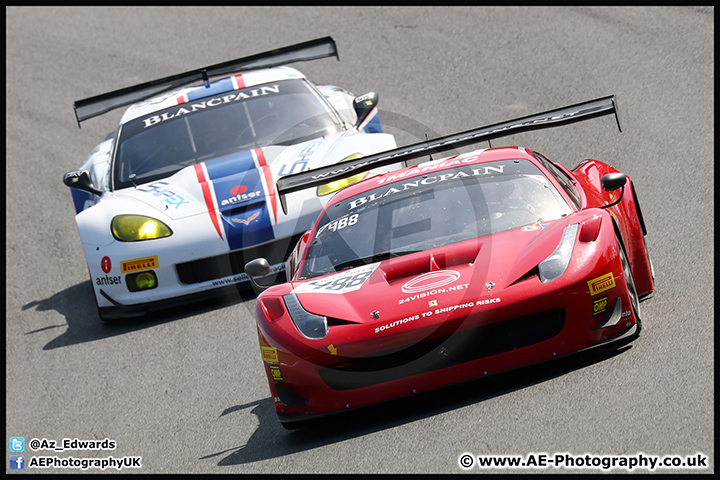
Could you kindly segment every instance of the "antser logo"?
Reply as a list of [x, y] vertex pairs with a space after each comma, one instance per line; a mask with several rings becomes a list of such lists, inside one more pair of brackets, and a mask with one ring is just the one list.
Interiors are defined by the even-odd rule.
[[261, 196], [262, 192], [260, 190], [252, 192], [246, 193], [236, 193], [241, 191], [237, 187], [231, 190], [234, 196], [221, 200], [221, 206], [231, 205], [246, 201]]

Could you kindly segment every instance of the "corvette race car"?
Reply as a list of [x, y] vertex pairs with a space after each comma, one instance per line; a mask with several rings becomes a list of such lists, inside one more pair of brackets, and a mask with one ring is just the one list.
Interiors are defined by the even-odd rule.
[[282, 270], [289, 251], [342, 182], [300, 192], [289, 198], [290, 207], [281, 213], [274, 184], [283, 176], [395, 148], [394, 136], [382, 132], [377, 113], [375, 92], [356, 97], [341, 88], [309, 82], [302, 73], [284, 64], [333, 56], [338, 57], [335, 42], [328, 37], [180, 74], [75, 102], [77, 123], [129, 104], [116, 130], [97, 146], [80, 169], [64, 175], [64, 183], [71, 188], [78, 226], [101, 319], [129, 317], [227, 292], [248, 279], [242, 268], [248, 260], [266, 254], [277, 272]]
[[[303, 235], [286, 263], [287, 282], [269, 287], [257, 296], [256, 311], [261, 355], [279, 420], [286, 428], [297, 428], [324, 416], [525, 366], [621, 339], [633, 339], [640, 329], [639, 301], [654, 292], [654, 277], [644, 241], [646, 230], [632, 180], [601, 161], [585, 160], [571, 171], [526, 147], [489, 148], [435, 160], [365, 179], [335, 194], [311, 230]], [[616, 113], [614, 97], [607, 97], [474, 130], [279, 179], [280, 196], [373, 168], [519, 132], [559, 125]], [[269, 263], [260, 257], [246, 264], [246, 273], [258, 280], [269, 271]]]

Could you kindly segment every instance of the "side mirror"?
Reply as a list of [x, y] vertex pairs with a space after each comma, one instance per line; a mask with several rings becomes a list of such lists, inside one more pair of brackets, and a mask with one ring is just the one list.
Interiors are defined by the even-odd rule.
[[257, 291], [263, 291], [269, 287], [258, 284], [255, 280], [255, 277], [263, 277], [268, 275], [272, 272], [268, 261], [264, 258], [257, 258], [245, 264], [244, 269], [249, 278], [251, 283], [256, 290]]
[[245, 264], [244, 269], [248, 276], [253, 277], [262, 277], [268, 275], [270, 272], [270, 266], [268, 261], [264, 258], [257, 258]]
[[625, 174], [621, 173], [610, 173], [605, 175], [601, 179], [601, 185], [604, 190], [610, 192], [618, 189], [624, 186], [626, 182], [626, 178]]
[[66, 173], [63, 177], [63, 183], [70, 188], [74, 188], [92, 193], [92, 194], [100, 196], [103, 192], [95, 188], [92, 183], [89, 172], [86, 170], [78, 170]]
[[353, 102], [353, 107], [357, 115], [357, 120], [355, 124], [356, 128], [362, 124], [377, 105], [379, 99], [377, 94], [373, 92], [370, 92], [363, 95], [356, 97]]
[[607, 205], [600, 207], [601, 208], [608, 208], [613, 206], [619, 203], [623, 196], [624, 190], [624, 186], [627, 180], [626, 175], [618, 172], [619, 173], [611, 173], [601, 176], [601, 186], [604, 191], [611, 192], [616, 190], [622, 188], [620, 195], [616, 201]]

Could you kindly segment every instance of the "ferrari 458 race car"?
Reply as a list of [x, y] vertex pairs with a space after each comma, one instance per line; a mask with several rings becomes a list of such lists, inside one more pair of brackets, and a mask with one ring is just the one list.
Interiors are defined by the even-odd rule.
[[[257, 322], [262, 358], [279, 420], [288, 428], [296, 428], [323, 416], [478, 378], [551, 359], [640, 333], [639, 300], [654, 292], [654, 278], [644, 241], [646, 230], [631, 179], [599, 160], [585, 160], [571, 171], [528, 148], [506, 147], [479, 150], [423, 163], [366, 179], [335, 194], [313, 227], [302, 236], [286, 263], [287, 282], [269, 287], [257, 297]], [[614, 97], [607, 97], [398, 149], [343, 164], [279, 179], [278, 192], [282, 195], [373, 168], [519, 132], [569, 123], [616, 112]], [[246, 264], [246, 272], [258, 281], [270, 267], [261, 257]]]
[[248, 280], [242, 268], [248, 260], [266, 254], [277, 271], [282, 270], [287, 255], [301, 233], [311, 225], [329, 198], [344, 183], [326, 184], [290, 197], [287, 211], [279, 212], [275, 182], [286, 175], [395, 148], [394, 136], [382, 132], [377, 113], [375, 92], [356, 97], [341, 88], [309, 82], [299, 71], [282, 65], [337, 55], [335, 42], [328, 37], [196, 70], [75, 102], [77, 123], [130, 103], [117, 129], [98, 145], [79, 170], [65, 174], [64, 181], [72, 190], [78, 226], [101, 319], [142, 315], [149, 311], [220, 294]]

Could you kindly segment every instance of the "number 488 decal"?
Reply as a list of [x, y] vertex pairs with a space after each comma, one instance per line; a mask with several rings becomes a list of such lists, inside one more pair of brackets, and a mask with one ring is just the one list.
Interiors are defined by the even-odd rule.
[[358, 214], [355, 214], [351, 216], [345, 216], [328, 224], [327, 229], [334, 232], [346, 228], [347, 226], [351, 226], [357, 223], [358, 218]]
[[295, 293], [335, 293], [339, 294], [351, 291], [358, 290], [372, 274], [378, 266], [380, 262], [348, 270], [346, 270], [324, 278], [304, 283], [295, 288]]

